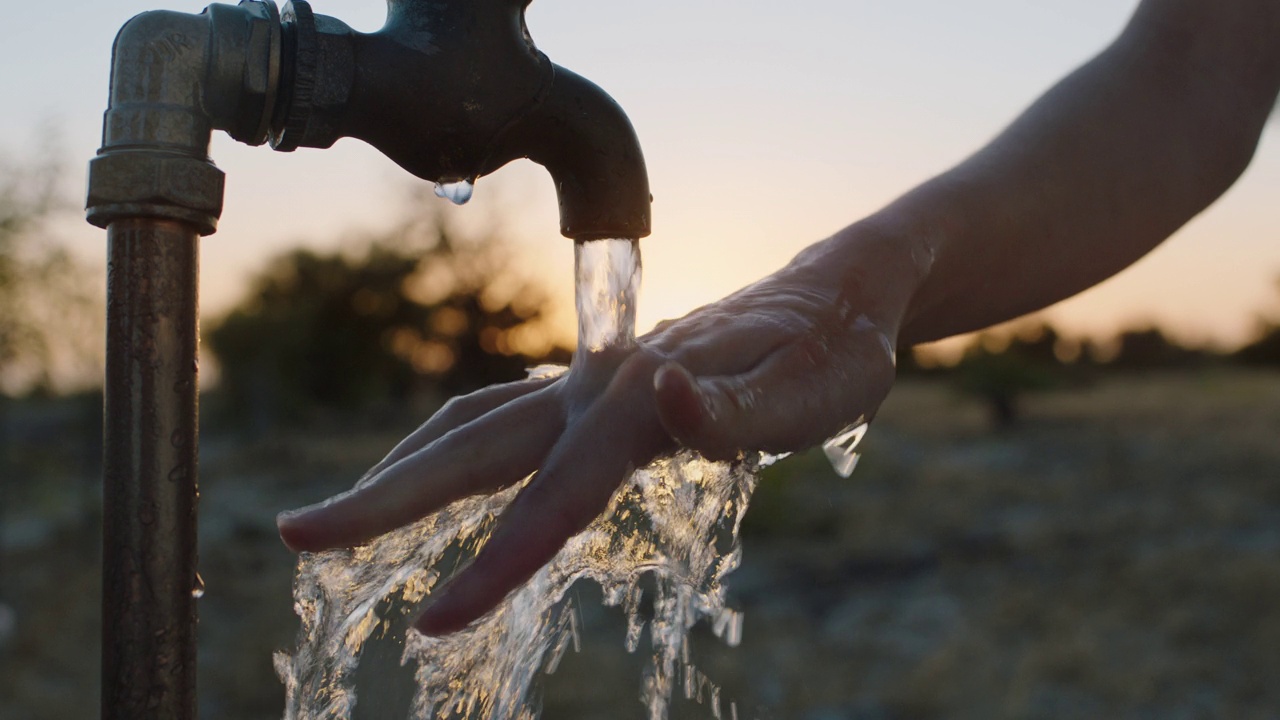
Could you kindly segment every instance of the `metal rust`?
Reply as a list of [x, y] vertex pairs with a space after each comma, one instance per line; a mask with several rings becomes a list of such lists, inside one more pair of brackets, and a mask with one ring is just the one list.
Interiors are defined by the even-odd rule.
[[198, 234], [192, 226], [172, 221], [146, 218], [114, 221], [108, 230], [109, 254], [108, 353], [105, 379], [103, 589], [103, 719], [195, 718], [196, 601], [191, 592], [196, 583], [197, 471], [196, 315]]

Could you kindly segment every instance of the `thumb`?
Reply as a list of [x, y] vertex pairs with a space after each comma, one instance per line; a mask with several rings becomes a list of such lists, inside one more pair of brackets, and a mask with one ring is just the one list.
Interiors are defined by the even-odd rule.
[[660, 367], [654, 375], [654, 388], [659, 419], [666, 430], [676, 441], [712, 460], [731, 460], [747, 449], [772, 449], [781, 442], [787, 442], [791, 438], [782, 438], [771, 420], [774, 413], [759, 407], [763, 394], [752, 381], [760, 379], [742, 375], [696, 377], [680, 364], [671, 362]]
[[893, 360], [877, 350], [879, 346], [838, 359], [825, 357], [815, 348], [802, 343], [778, 349], [749, 371], [732, 375], [695, 377], [688, 369], [672, 361], [660, 366], [653, 378], [658, 417], [672, 438], [712, 460], [735, 459], [742, 451], [793, 452], [818, 444], [847, 423], [845, 417], [872, 417], [893, 381]]

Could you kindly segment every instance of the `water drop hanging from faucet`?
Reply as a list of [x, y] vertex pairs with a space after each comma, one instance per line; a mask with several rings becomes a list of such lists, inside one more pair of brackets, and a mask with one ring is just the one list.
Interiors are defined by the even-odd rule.
[[462, 180], [462, 181], [443, 183], [437, 182], [434, 189], [435, 195], [438, 197], [447, 199], [456, 205], [460, 206], [465, 204], [471, 199], [474, 190], [474, 186], [470, 181]]

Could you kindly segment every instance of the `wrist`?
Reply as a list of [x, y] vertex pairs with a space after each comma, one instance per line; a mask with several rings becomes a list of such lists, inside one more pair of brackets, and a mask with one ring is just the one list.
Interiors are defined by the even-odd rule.
[[848, 227], [834, 235], [805, 249], [789, 264], [789, 269], [802, 275], [807, 283], [827, 288], [843, 311], [864, 317], [878, 328], [895, 344], [910, 337], [904, 331], [911, 320], [916, 294], [928, 277], [933, 265], [936, 235], [886, 209]]

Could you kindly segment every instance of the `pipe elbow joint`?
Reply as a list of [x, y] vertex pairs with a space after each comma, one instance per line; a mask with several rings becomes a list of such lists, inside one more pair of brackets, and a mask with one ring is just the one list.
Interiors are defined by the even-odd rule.
[[126, 22], [116, 36], [113, 51], [109, 106], [105, 114], [101, 148], [89, 167], [86, 215], [90, 223], [103, 227], [122, 217], [149, 217], [176, 220], [194, 226], [202, 235], [214, 232], [222, 208], [224, 176], [207, 158], [212, 130], [221, 128], [240, 141], [257, 145], [265, 141], [277, 103], [282, 45], [282, 26], [273, 2], [247, 1], [237, 6], [212, 4], [199, 14], [164, 11], [147, 11]]
[[197, 156], [207, 155], [211, 131], [222, 129], [241, 142], [258, 145], [265, 141], [278, 100], [282, 46], [282, 25], [274, 2], [248, 1], [236, 6], [214, 3], [199, 14], [149, 10], [127, 21], [118, 33], [113, 48], [110, 101], [104, 125], [103, 149], [135, 146], [164, 149]]
[[189, 154], [206, 154], [212, 125], [203, 108], [202, 88], [209, 40], [208, 22], [204, 16], [158, 10], [141, 13], [128, 20], [117, 33], [113, 46], [108, 109], [104, 118], [103, 149], [134, 146], [161, 147]]

